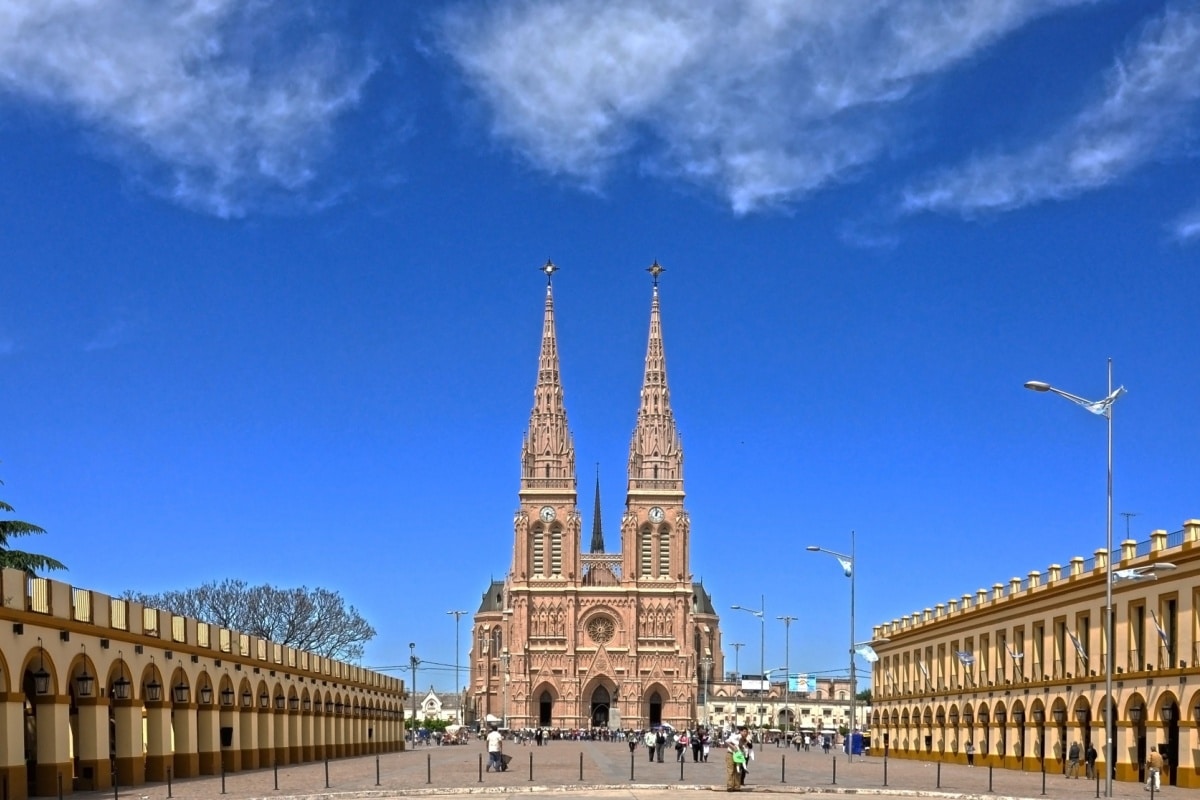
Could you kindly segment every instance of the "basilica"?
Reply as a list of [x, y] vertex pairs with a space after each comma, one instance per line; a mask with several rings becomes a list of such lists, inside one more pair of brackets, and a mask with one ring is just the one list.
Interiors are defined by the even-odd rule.
[[703, 584], [693, 581], [690, 566], [691, 525], [684, 502], [683, 453], [668, 390], [658, 284], [663, 268], [656, 262], [649, 268], [653, 281], [644, 375], [629, 454], [625, 511], [621, 520], [619, 552], [606, 552], [601, 523], [598, 480], [589, 548], [583, 549], [583, 518], [579, 510], [576, 461], [560, 375], [552, 281], [556, 266], [548, 260], [543, 324], [533, 406], [523, 446], [511, 565], [504, 580], [491, 582], [475, 615], [469, 702], [479, 719], [513, 728], [644, 728], [665, 723], [679, 728], [694, 724], [708, 682], [723, 675], [719, 619]]

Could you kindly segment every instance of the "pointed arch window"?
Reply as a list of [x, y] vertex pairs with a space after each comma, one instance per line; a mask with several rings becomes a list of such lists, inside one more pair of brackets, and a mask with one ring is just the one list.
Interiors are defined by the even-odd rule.
[[563, 538], [561, 529], [556, 528], [551, 532], [550, 541], [550, 569], [552, 576], [560, 576], [562, 573], [562, 562], [563, 558], [562, 545]]
[[540, 576], [545, 575], [544, 530], [539, 526], [534, 529], [532, 538], [531, 559], [531, 575]]
[[664, 527], [659, 531], [658, 542], [658, 547], [657, 576], [662, 577], [668, 577], [670, 573], [670, 528]]
[[640, 567], [640, 575], [643, 577], [651, 577], [652, 573], [652, 538], [650, 528], [646, 527], [641, 530], [639, 545]]
[[503, 634], [501, 628], [497, 626], [492, 633], [492, 645], [494, 654], [498, 656], [503, 652]]

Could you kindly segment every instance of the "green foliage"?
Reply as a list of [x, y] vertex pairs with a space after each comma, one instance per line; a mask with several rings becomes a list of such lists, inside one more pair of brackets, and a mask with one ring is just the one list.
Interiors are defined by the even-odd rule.
[[214, 581], [192, 588], [155, 593], [125, 592], [126, 598], [147, 606], [190, 617], [320, 655], [350, 661], [361, 659], [365, 644], [376, 635], [375, 629], [335, 591], [318, 587], [281, 588], [265, 584], [254, 587], [241, 580], [228, 579], [221, 581]]
[[419, 721], [419, 727], [423, 728], [432, 732], [443, 732], [452, 722], [442, 719], [427, 718]]
[[[0, 567], [20, 569], [33, 577], [38, 571], [57, 570], [67, 570], [64, 564], [49, 556], [12, 549], [10, 539], [20, 536], [44, 534], [46, 531], [40, 527], [20, 520], [0, 519]], [[7, 503], [0, 500], [0, 512], [11, 514], [15, 510]]]
[[866, 704], [870, 704], [872, 700], [871, 690], [869, 688], [859, 691], [856, 695], [856, 700]]

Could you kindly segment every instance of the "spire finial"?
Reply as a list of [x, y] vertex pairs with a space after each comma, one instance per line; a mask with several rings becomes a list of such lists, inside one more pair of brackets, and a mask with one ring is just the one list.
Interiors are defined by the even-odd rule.
[[653, 285], [657, 289], [659, 276], [665, 271], [665, 268], [661, 265], [655, 259], [652, 264], [647, 269], [653, 277]]
[[547, 275], [547, 285], [551, 285], [552, 276], [559, 268], [554, 264], [552, 260], [548, 258], [546, 263], [539, 269]]

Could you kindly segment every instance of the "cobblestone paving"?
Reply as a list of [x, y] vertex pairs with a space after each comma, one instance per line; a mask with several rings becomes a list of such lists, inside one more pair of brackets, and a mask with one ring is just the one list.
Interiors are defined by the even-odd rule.
[[[173, 782], [169, 796], [183, 800], [355, 800], [386, 799], [421, 795], [478, 793], [505, 798], [539, 793], [612, 800], [664, 800], [693, 792], [724, 792], [724, 757], [715, 749], [709, 763], [677, 762], [670, 750], [662, 763], [648, 762], [645, 748], [640, 747], [631, 755], [625, 743], [554, 742], [542, 747], [506, 744], [506, 752], [513, 757], [509, 771], [498, 773], [483, 772], [487, 759], [482, 741], [466, 745], [420, 748], [414, 751], [329, 761], [327, 789], [325, 763], [280, 767], [277, 773], [270, 769], [227, 774], [223, 789], [219, 776]], [[884, 797], [941, 796], [964, 798], [1065, 798], [1083, 800], [1104, 794], [1095, 781], [1065, 779], [1059, 772], [1046, 774], [1036, 773], [962, 766], [926, 761], [855, 757], [851, 762], [843, 753], [800, 752], [765, 745], [751, 765], [746, 791], [761, 794], [854, 794]], [[169, 798], [166, 784], [151, 784], [105, 792], [78, 793], [76, 797], [160, 800]], [[1114, 798], [1148, 798], [1138, 783], [1114, 782]], [[1191, 795], [1188, 790], [1165, 786], [1162, 793], [1169, 796]]]

